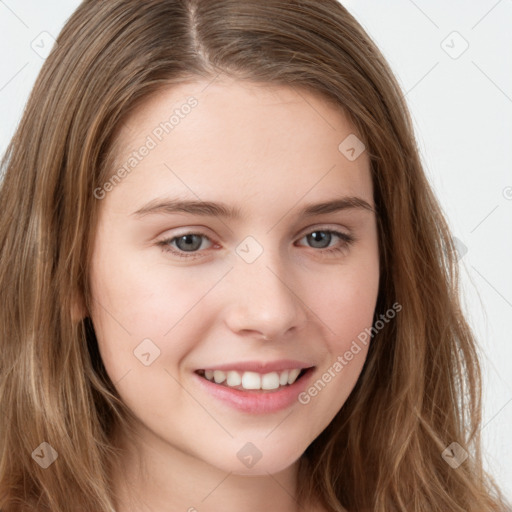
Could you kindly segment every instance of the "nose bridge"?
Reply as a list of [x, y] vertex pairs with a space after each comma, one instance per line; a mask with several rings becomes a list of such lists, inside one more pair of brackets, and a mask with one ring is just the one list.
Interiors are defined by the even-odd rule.
[[293, 278], [289, 269], [282, 260], [278, 248], [270, 248], [265, 241], [264, 245], [252, 237], [248, 237], [237, 246], [236, 251], [235, 267], [230, 277], [229, 313], [227, 319], [230, 328], [235, 331], [249, 330], [258, 332], [270, 337], [277, 337], [284, 334], [291, 328], [299, 328], [305, 321], [305, 314], [301, 302], [294, 291]]

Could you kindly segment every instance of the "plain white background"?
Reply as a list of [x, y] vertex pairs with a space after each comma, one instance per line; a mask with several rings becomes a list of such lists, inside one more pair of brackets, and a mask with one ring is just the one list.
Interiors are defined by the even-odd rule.
[[[444, 210], [460, 249], [461, 292], [466, 313], [479, 341], [484, 371], [484, 416], [482, 433], [486, 465], [508, 497], [512, 497], [512, 369], [512, 335], [508, 321], [512, 316], [512, 61], [512, 0], [451, 1], [427, 0], [348, 0], [342, 2], [363, 26], [381, 50], [397, 76], [410, 107], [425, 169]], [[51, 43], [50, 35], [56, 37], [66, 20], [81, 2], [74, 0], [55, 0], [40, 2], [33, 0], [0, 0], [0, 113], [0, 151], [2, 155], [18, 123], [38, 72], [44, 61], [44, 53]]]

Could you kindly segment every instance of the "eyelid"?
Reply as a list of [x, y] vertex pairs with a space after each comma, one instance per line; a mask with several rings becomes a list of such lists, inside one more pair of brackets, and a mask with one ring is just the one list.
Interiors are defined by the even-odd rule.
[[[214, 241], [211, 236], [210, 236], [203, 231], [204, 227], [198, 227], [197, 229], [193, 226], [187, 228], [183, 228], [183, 230], [171, 235], [163, 235], [162, 237], [158, 237], [157, 242], [167, 241], [187, 235], [191, 234], [203, 236], [213, 243]], [[344, 233], [338, 225], [319, 224], [310, 226], [300, 231], [296, 237], [301, 238], [315, 231], [326, 231], [339, 232], [344, 235], [349, 236], [353, 236], [350, 232]]]
[[198, 235], [203, 237], [209, 240], [212, 244], [216, 244], [216, 238], [210, 234], [210, 230], [202, 226], [192, 226], [185, 228], [178, 228], [166, 230], [163, 234], [157, 237], [156, 242], [157, 244], [161, 242], [166, 242], [188, 235]]
[[[320, 224], [316, 224], [309, 226], [300, 231], [299, 237], [301, 238], [306, 235], [316, 231], [326, 231], [339, 232], [348, 236], [351, 236], [350, 229], [342, 227], [338, 225]], [[344, 228], [347, 232], [342, 231]]]

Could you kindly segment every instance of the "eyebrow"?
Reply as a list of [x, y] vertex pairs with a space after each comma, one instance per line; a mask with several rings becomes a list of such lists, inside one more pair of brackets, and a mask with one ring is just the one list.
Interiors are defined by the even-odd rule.
[[[141, 217], [152, 214], [169, 214], [182, 213], [203, 216], [212, 216], [230, 219], [240, 219], [242, 214], [239, 208], [229, 206], [224, 203], [217, 202], [163, 198], [159, 198], [149, 202], [131, 214], [137, 217]], [[307, 217], [312, 216], [331, 213], [344, 210], [357, 210], [368, 211], [376, 213], [375, 208], [362, 198], [351, 196], [346, 196], [319, 203], [305, 205], [298, 215]]]

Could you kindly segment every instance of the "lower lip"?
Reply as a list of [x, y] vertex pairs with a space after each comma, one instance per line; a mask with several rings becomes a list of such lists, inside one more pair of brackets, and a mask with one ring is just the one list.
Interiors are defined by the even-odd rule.
[[199, 375], [194, 373], [195, 377], [207, 392], [221, 401], [240, 411], [253, 414], [266, 414], [276, 412], [287, 408], [298, 401], [297, 397], [307, 386], [315, 369], [313, 366], [305, 372], [303, 376], [292, 384], [281, 388], [276, 391], [268, 390], [270, 391], [243, 391], [214, 383]]

